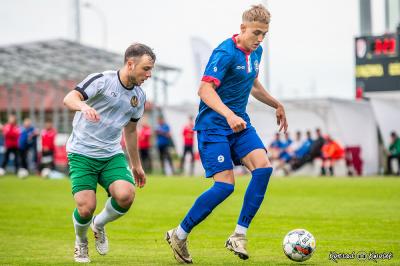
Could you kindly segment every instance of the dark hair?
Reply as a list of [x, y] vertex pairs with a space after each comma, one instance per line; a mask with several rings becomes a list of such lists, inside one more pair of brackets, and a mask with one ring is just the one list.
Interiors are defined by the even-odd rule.
[[135, 43], [131, 45], [126, 49], [124, 59], [124, 63], [126, 63], [130, 57], [140, 57], [144, 55], [149, 55], [154, 62], [156, 60], [156, 56], [151, 48], [146, 45], [139, 43]]

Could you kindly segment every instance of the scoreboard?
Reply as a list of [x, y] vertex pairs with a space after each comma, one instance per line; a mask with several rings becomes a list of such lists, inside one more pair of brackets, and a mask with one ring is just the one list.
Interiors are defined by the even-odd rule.
[[377, 36], [367, 36], [355, 38], [355, 45], [356, 67], [355, 73], [356, 77], [356, 90], [361, 90], [364, 92], [381, 92], [396, 91], [400, 92], [400, 26], [396, 33]]

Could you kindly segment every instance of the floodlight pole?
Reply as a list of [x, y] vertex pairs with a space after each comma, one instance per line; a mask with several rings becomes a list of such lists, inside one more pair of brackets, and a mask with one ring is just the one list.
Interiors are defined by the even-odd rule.
[[75, 12], [74, 17], [75, 15], [75, 41], [78, 43], [80, 43], [81, 39], [81, 35], [80, 10], [80, 0], [74, 0], [74, 8]]
[[106, 49], [107, 47], [108, 32], [107, 31], [107, 20], [104, 12], [100, 9], [94, 5], [88, 2], [86, 2], [82, 5], [86, 8], [93, 10], [99, 17], [101, 21], [103, 28], [103, 48]]

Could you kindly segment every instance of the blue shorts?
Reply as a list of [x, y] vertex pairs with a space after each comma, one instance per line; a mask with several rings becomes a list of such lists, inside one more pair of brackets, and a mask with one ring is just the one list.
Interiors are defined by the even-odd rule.
[[198, 143], [198, 148], [201, 160], [206, 173], [206, 177], [211, 177], [220, 172], [233, 169], [233, 165], [241, 165], [241, 159], [253, 150], [260, 149], [265, 149], [265, 147], [255, 130], [254, 127], [251, 126], [238, 133], [234, 133], [230, 130], [217, 129], [197, 131]]

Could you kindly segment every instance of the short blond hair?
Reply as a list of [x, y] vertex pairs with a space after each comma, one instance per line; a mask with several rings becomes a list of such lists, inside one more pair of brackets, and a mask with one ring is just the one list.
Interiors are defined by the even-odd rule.
[[261, 4], [257, 4], [259, 5], [254, 5], [249, 9], [244, 12], [242, 16], [242, 22], [258, 22], [262, 23], [269, 24], [271, 16], [269, 11]]

